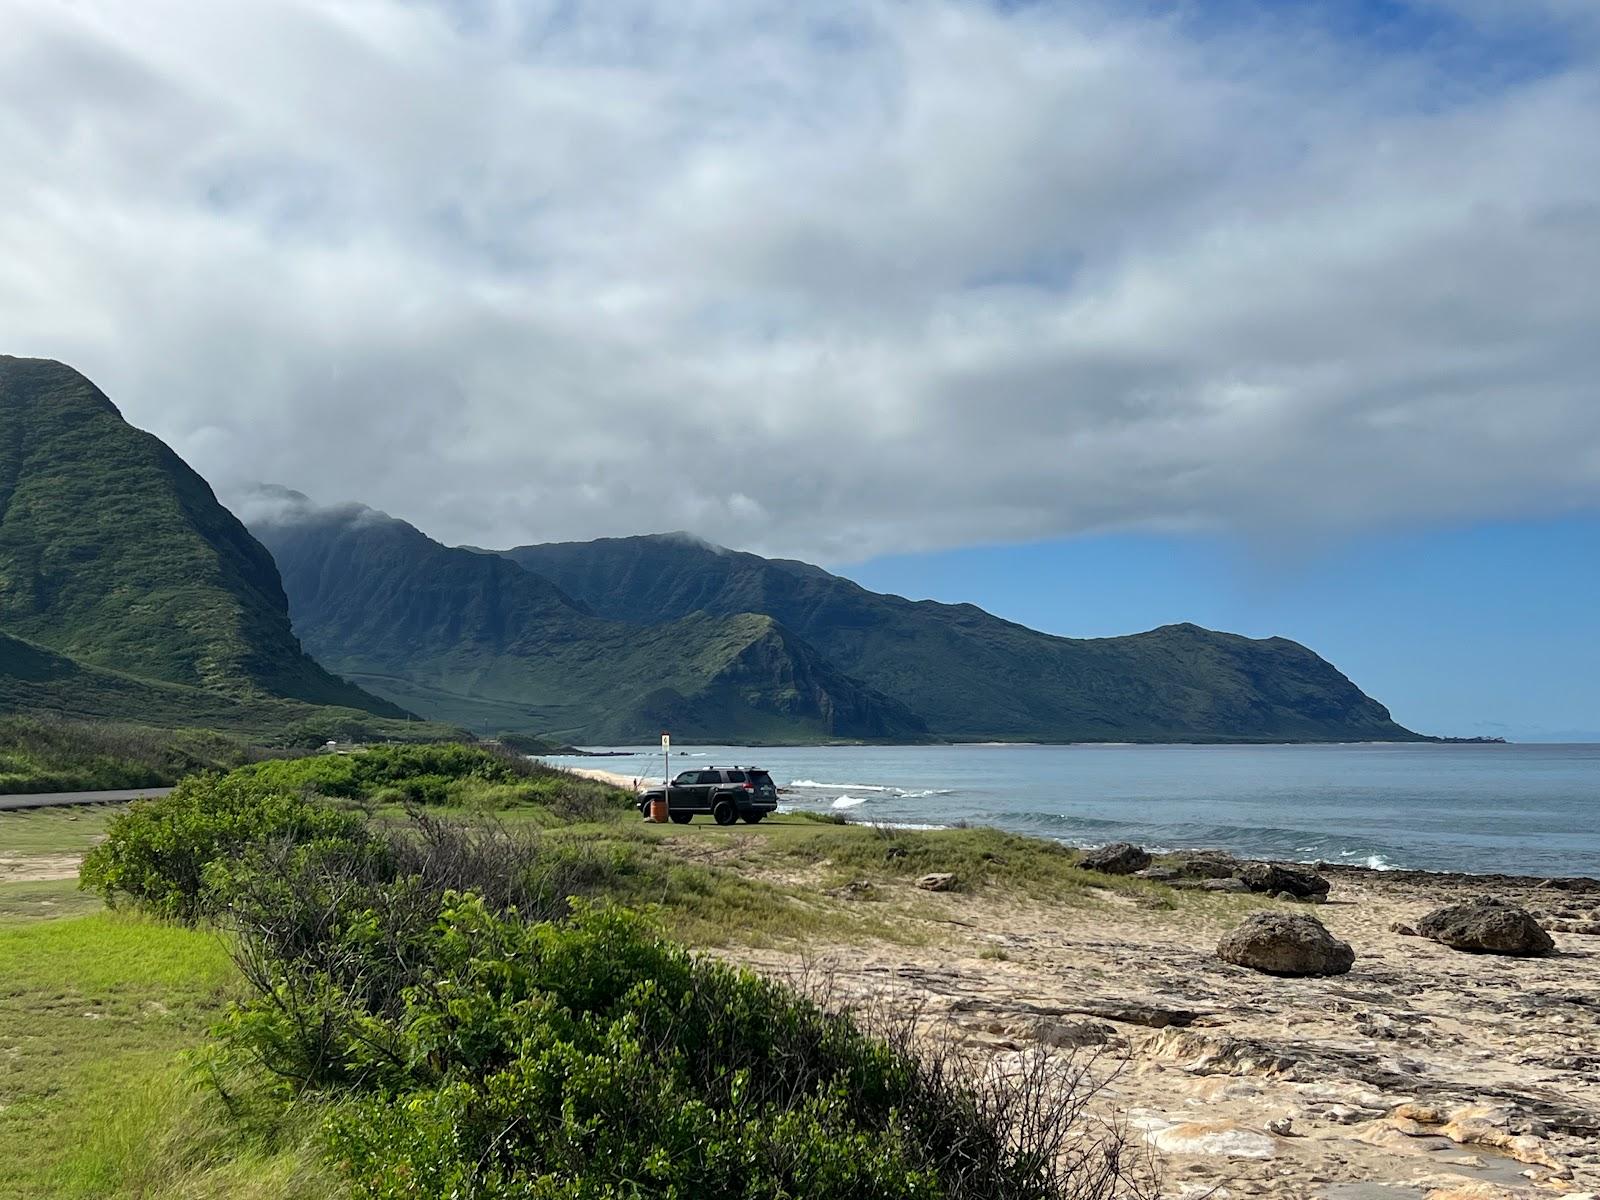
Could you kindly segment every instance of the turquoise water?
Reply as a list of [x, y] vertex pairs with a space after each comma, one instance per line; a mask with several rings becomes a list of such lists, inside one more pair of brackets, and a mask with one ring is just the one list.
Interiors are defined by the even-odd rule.
[[[1084, 845], [1129, 839], [1154, 848], [1219, 847], [1243, 855], [1309, 861], [1318, 859], [1379, 867], [1550, 875], [1600, 875], [1600, 745], [1361, 745], [1325, 746], [991, 746], [735, 748], [686, 746], [673, 753], [673, 772], [699, 765], [761, 765], [772, 772], [788, 808], [840, 812], [854, 820], [928, 826], [967, 821]], [[660, 748], [630, 748], [626, 758], [551, 760], [660, 779]]]

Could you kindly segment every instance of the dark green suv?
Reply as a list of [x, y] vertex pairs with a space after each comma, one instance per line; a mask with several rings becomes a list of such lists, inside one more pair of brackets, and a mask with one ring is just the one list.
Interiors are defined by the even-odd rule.
[[[752, 767], [725, 767], [721, 768], [702, 768], [681, 772], [665, 791], [670, 819], [676, 823], [688, 823], [694, 816], [708, 814], [720, 825], [730, 825], [741, 819], [752, 825], [777, 809], [778, 799], [777, 789], [768, 771]], [[664, 788], [656, 787], [640, 795], [639, 805], [641, 812], [647, 816], [651, 801], [663, 797]]]

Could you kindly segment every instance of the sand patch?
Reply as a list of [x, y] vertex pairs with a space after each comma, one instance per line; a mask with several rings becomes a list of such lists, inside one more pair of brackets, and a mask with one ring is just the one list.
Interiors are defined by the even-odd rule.
[[0, 854], [0, 883], [52, 881], [77, 878], [82, 859], [81, 853], [20, 855]]

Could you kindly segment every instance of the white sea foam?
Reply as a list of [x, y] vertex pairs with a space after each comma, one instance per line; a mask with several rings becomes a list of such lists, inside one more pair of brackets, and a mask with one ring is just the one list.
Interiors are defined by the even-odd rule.
[[832, 808], [837, 809], [849, 809], [857, 807], [867, 802], [867, 797], [852, 797], [848, 795], [842, 795], [833, 801]]
[[790, 787], [830, 790], [835, 789], [886, 793], [899, 790], [889, 786], [852, 783], [827, 783], [804, 779], [790, 781]]
[[[1399, 869], [1384, 856], [1380, 854], [1371, 854], [1360, 858], [1359, 864], [1376, 871], [1383, 871]], [[1342, 857], [1355, 857], [1359, 852], [1345, 851], [1340, 853]]]

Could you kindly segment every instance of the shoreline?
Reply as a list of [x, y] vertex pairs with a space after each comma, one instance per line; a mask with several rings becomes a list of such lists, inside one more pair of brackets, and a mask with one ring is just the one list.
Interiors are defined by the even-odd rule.
[[[1600, 894], [1600, 876], [1564, 875], [1531, 875], [1503, 872], [1468, 872], [1406, 867], [1373, 867], [1361, 864], [1336, 863], [1317, 859], [1249, 859], [1220, 847], [1173, 847], [1169, 853], [1223, 853], [1243, 861], [1273, 861], [1313, 868], [1330, 878], [1354, 880], [1377, 878], [1397, 884], [1411, 883], [1430, 886], [1453, 885], [1523, 889], [1544, 889], [1572, 894]], [[639, 784], [653, 785], [653, 779], [627, 775], [596, 768], [562, 767], [557, 768], [634, 792], [641, 790]], [[1034, 834], [1016, 834], [1084, 849], [1092, 848]], [[873, 825], [866, 821], [851, 821], [852, 824]], [[907, 830], [917, 830], [919, 826], [903, 825]], [[938, 832], [930, 827], [927, 832]]]

